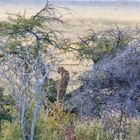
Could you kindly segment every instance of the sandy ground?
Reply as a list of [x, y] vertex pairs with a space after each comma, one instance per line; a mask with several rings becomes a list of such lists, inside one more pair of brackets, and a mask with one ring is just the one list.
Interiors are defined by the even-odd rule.
[[19, 13], [24, 14], [25, 11], [27, 17], [28, 16], [29, 16], [37, 12], [39, 8], [40, 7], [30, 6], [21, 6], [17, 5], [19, 6], [9, 5], [7, 6], [0, 6], [0, 21], [7, 20], [8, 16], [8, 13]]

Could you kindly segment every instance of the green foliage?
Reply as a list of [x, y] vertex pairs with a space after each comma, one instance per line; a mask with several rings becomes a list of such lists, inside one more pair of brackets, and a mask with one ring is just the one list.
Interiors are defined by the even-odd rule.
[[78, 44], [79, 57], [82, 59], [84, 58], [88, 59], [92, 59], [94, 63], [96, 63], [104, 57], [105, 55], [109, 55], [113, 53], [119, 48], [126, 46], [130, 41], [132, 39], [131, 35], [129, 35], [124, 31], [122, 29], [122, 31], [117, 28], [117, 30], [110, 30], [98, 32], [97, 33], [93, 32], [85, 37], [83, 38], [81, 38], [80, 42]]
[[9, 22], [1, 22], [0, 24], [0, 28], [1, 34], [9, 35], [14, 38], [15, 37], [17, 37], [17, 35], [20, 35], [24, 37], [25, 33], [29, 30], [31, 30], [36, 27], [41, 27], [42, 25], [42, 21], [40, 20], [34, 20], [31, 18], [24, 18], [26, 17], [19, 14], [11, 15], [13, 14], [9, 15]]
[[[36, 131], [39, 135], [37, 136], [39, 136], [37, 140], [47, 140], [45, 139], [52, 140], [63, 140], [64, 138], [65, 127], [70, 123], [73, 122], [75, 122], [76, 118], [77, 117], [73, 114], [68, 113], [63, 111], [59, 103], [57, 102], [56, 101], [54, 108], [51, 113], [47, 114], [45, 113], [44, 115], [40, 115], [39, 119], [36, 126]], [[43, 130], [40, 128], [42, 125]]]
[[34, 103], [31, 103], [27, 110], [26, 109], [24, 121], [25, 123], [25, 129], [28, 135], [29, 133], [30, 135], [30, 130], [32, 122], [33, 115]]
[[48, 126], [49, 126], [55, 131], [62, 132], [64, 128], [67, 124], [72, 122], [75, 121], [76, 116], [74, 115], [76, 114], [71, 114], [63, 111], [63, 109], [61, 107], [60, 103], [56, 102], [54, 108], [55, 109], [51, 112], [52, 113], [48, 115], [47, 122]]
[[60, 136], [49, 126], [48, 125], [47, 121], [47, 117], [46, 113], [43, 113], [43, 111], [41, 115], [40, 113], [38, 120], [36, 124], [35, 131], [35, 135], [34, 139], [37, 140], [56, 140], [60, 139]]
[[3, 92], [4, 89], [1, 87], [0, 88], [0, 100], [3, 100], [4, 97]]
[[111, 134], [108, 133], [103, 131], [103, 124], [100, 123], [96, 121], [94, 121], [90, 123], [86, 123], [78, 124], [76, 127], [76, 135], [78, 140], [112, 140]]
[[13, 102], [10, 96], [6, 96], [6, 94], [4, 97], [3, 92], [3, 88], [0, 88], [0, 122], [3, 120], [12, 121], [12, 118], [11, 113], [13, 109], [14, 108], [12, 108], [14, 103]]
[[57, 82], [51, 78], [49, 79], [45, 82], [45, 83], [43, 87], [45, 91], [46, 90], [48, 94], [48, 96], [47, 97], [49, 101], [54, 102], [56, 101], [57, 95], [57, 89], [56, 88], [57, 84], [56, 86]]
[[[105, 127], [103, 123], [99, 120], [94, 119], [89, 121], [86, 117], [86, 120], [82, 119], [81, 121], [77, 121], [75, 115], [64, 112], [62, 110], [58, 104], [55, 105], [57, 105], [54, 111], [51, 115], [46, 114], [44, 110], [41, 110], [35, 127], [35, 135], [34, 140], [64, 140], [65, 138], [65, 134], [66, 126], [72, 122], [75, 127], [76, 135], [76, 139], [79, 140], [112, 140], [112, 137], [114, 133], [113, 129], [109, 128], [109, 131], [105, 129]], [[22, 139], [21, 134], [19, 123], [17, 121], [13, 121], [12, 123], [8, 121], [2, 121], [2, 125], [0, 133], [0, 139], [3, 140], [20, 140]], [[136, 139], [139, 128], [138, 126], [139, 124], [139, 120], [135, 120], [135, 123], [137, 124], [131, 123], [134, 121], [130, 120], [129, 120], [132, 125], [128, 127], [130, 127], [130, 132], [128, 135], [128, 140], [134, 140]], [[27, 118], [26, 119], [32, 120], [30, 119], [31, 115], [30, 110], [26, 115], [29, 117]], [[122, 136], [121, 138], [120, 136], [120, 140], [123, 140]], [[113, 140], [119, 140], [117, 138]]]
[[20, 128], [19, 124], [16, 122], [11, 123], [8, 121], [3, 121], [1, 126], [0, 137], [1, 140], [22, 140]]
[[[31, 18], [27, 18], [24, 16], [19, 15], [21, 14], [18, 14], [14, 15], [10, 15], [9, 21], [7, 22], [0, 22], [0, 36], [5, 37], [6, 37], [6, 41], [4, 45], [6, 50], [11, 54], [20, 54], [20, 56], [24, 58], [25, 55], [24, 50], [25, 46], [23, 44], [29, 42], [33, 45], [35, 40], [30, 38], [32, 33], [30, 32], [34, 32], [34, 30], [38, 29], [38, 32], [40, 32], [40, 34], [43, 34], [43, 32], [41, 32], [40, 28], [42, 28], [42, 24], [41, 20], [34, 20]], [[35, 47], [34, 47], [29, 51], [34, 52], [35, 52]]]
[[4, 37], [5, 39], [4, 46], [7, 52], [9, 52], [9, 54], [15, 54], [20, 55], [20, 59], [21, 58], [27, 57], [25, 51], [26, 48], [29, 47], [28, 49], [30, 53], [30, 55], [34, 57], [37, 56], [38, 52], [41, 51], [47, 51], [48, 47], [46, 46], [51, 45], [55, 47], [57, 38], [56, 34], [49, 28], [46, 28], [45, 24], [44, 26], [44, 19], [40, 19], [26, 18], [23, 14], [23, 16], [19, 14], [11, 14], [9, 20], [6, 22], [0, 22], [0, 37]]

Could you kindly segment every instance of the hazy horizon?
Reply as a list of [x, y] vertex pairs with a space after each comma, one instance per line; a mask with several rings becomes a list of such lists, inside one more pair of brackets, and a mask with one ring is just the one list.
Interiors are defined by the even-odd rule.
[[[59, 2], [70, 3], [85, 3], [83, 4], [88, 3], [95, 3], [93, 2], [98, 3], [110, 3], [115, 2], [115, 3], [119, 2], [120, 3], [124, 3], [124, 2], [129, 4], [130, 3], [135, 3], [135, 2], [139, 3], [140, 1], [140, 0], [49, 0], [50, 3], [59, 4], [57, 3], [64, 4]], [[17, 4], [15, 5], [20, 4], [24, 4], [22, 5], [27, 4], [36, 4], [43, 5], [48, 1], [46, 0], [29, 0], [31, 1], [27, 0], [0, 0], [0, 5], [2, 6], [4, 4]]]

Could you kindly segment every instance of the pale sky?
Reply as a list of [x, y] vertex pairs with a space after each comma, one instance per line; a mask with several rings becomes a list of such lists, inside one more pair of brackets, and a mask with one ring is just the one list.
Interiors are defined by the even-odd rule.
[[[53, 1], [139, 1], [140, 3], [140, 0], [50, 0], [50, 2]], [[39, 0], [32, 0], [35, 1], [41, 1]]]
[[[37, 4], [42, 5], [46, 4], [46, 1], [48, 0], [0, 0], [0, 5], [1, 7], [4, 3], [4, 5], [11, 4], [15, 4], [13, 5], [17, 4], [15, 5], [19, 4], [23, 4], [21, 5], [28, 4], [32, 4], [39, 5]], [[136, 2], [140, 2], [140, 0], [49, 0], [50, 3], [53, 2], [51, 3], [55, 2], [59, 3], [57, 2], [61, 1], [67, 2], [72, 1], [70, 2], [78, 1], [82, 2], [82, 1], [86, 2], [86, 1], [90, 2], [89, 1], [93, 2], [91, 1], [101, 1], [105, 2], [106, 1], [111, 1], [109, 2], [113, 1], [117, 1], [124, 2], [125, 1], [130, 2], [135, 1]]]

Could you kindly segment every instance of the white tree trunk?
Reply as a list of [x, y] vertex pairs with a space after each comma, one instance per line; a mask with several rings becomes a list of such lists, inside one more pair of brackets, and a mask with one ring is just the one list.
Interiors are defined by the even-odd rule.
[[22, 136], [23, 140], [26, 140], [26, 136], [25, 125], [24, 121], [25, 113], [25, 108], [26, 104], [25, 103], [25, 99], [24, 99], [21, 112], [20, 119], [20, 123], [22, 134]]
[[40, 104], [38, 99], [37, 99], [34, 112], [33, 115], [32, 123], [31, 128], [30, 136], [30, 140], [33, 140], [34, 138], [34, 134], [35, 126], [38, 115], [40, 107]]

